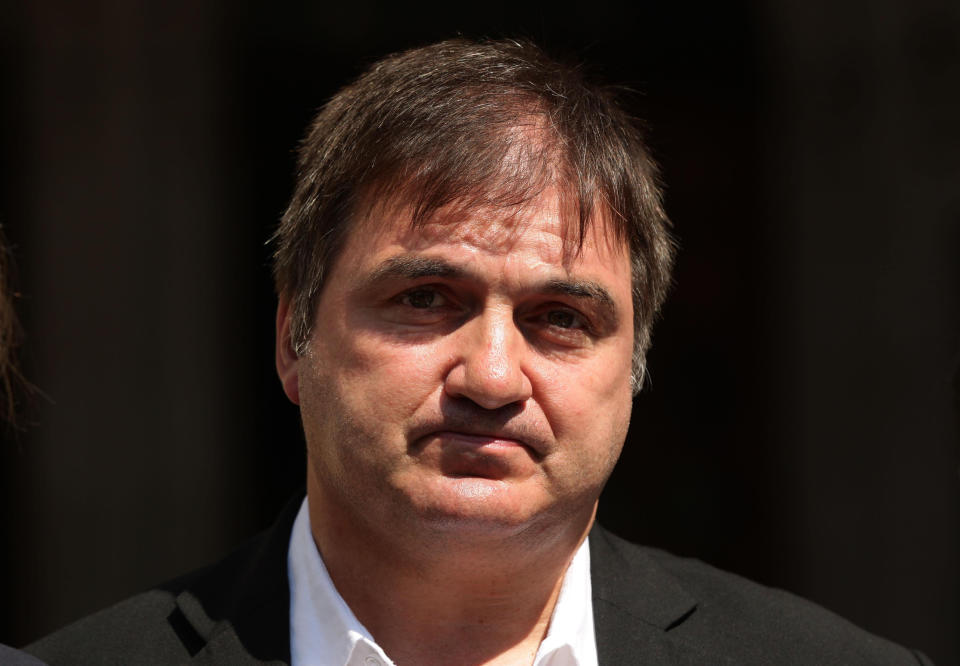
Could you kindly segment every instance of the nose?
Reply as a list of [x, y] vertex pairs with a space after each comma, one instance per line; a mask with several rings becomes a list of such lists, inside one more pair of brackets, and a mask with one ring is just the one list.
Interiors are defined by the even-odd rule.
[[523, 362], [526, 351], [526, 341], [509, 312], [485, 312], [461, 328], [453, 343], [455, 347], [455, 361], [445, 377], [444, 392], [451, 397], [467, 398], [483, 408], [492, 410], [514, 403], [522, 402], [531, 397], [532, 387], [530, 379], [525, 371]]

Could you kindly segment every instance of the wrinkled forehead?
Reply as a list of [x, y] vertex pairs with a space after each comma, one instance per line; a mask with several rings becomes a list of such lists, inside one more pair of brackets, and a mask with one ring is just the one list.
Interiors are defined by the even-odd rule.
[[455, 244], [489, 254], [509, 255], [517, 251], [534, 249], [545, 261], [570, 267], [586, 252], [597, 253], [612, 258], [629, 253], [626, 243], [617, 238], [604, 207], [594, 206], [591, 217], [582, 229], [579, 208], [557, 188], [550, 186], [530, 198], [513, 202], [492, 202], [481, 197], [470, 197], [465, 200], [457, 200], [431, 211], [428, 215], [418, 217], [414, 198], [395, 196], [364, 201], [356, 210], [350, 233], [354, 241], [374, 246], [390, 243], [413, 253], [443, 244]]

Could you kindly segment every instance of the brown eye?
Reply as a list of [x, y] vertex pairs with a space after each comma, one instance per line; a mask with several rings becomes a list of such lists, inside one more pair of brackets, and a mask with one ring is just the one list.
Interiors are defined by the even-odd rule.
[[546, 320], [549, 325], [565, 329], [573, 328], [578, 325], [577, 317], [574, 313], [564, 310], [554, 310], [547, 313]]
[[442, 306], [444, 299], [437, 291], [428, 289], [419, 289], [410, 291], [403, 295], [401, 302], [404, 304], [417, 309], [428, 309]]

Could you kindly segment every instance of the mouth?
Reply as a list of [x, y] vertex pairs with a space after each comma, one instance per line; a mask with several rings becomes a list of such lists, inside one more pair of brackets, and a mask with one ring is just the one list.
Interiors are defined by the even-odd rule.
[[540, 455], [523, 441], [515, 437], [508, 437], [501, 433], [485, 433], [465, 432], [454, 430], [437, 430], [421, 438], [422, 445], [432, 451], [444, 476], [455, 478], [482, 478], [492, 480], [504, 480], [524, 474], [523, 470], [529, 470], [531, 461], [535, 463], [540, 460]]
[[458, 424], [452, 427], [444, 424], [414, 434], [410, 440], [415, 448], [421, 448], [431, 441], [439, 442], [446, 448], [487, 455], [506, 455], [522, 450], [537, 462], [544, 457], [547, 448], [544, 442], [519, 428], [497, 429], [479, 429]]
[[513, 437], [509, 437], [496, 433], [469, 433], [457, 431], [440, 430], [431, 435], [446, 442], [457, 443], [493, 450], [498, 449], [510, 449], [520, 447], [535, 452], [523, 441]]

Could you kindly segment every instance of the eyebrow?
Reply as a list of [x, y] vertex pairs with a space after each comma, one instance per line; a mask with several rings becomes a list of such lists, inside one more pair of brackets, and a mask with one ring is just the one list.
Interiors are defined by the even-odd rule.
[[430, 277], [439, 277], [457, 279], [468, 277], [468, 272], [441, 259], [406, 255], [399, 255], [386, 260], [376, 267], [363, 282], [367, 285], [372, 285], [390, 279], [405, 279], [412, 280]]
[[613, 328], [619, 320], [619, 310], [608, 290], [596, 282], [584, 280], [575, 280], [553, 279], [542, 284], [538, 290], [543, 293], [562, 295], [591, 303], [600, 319], [603, 326], [607, 328]]
[[575, 298], [594, 301], [603, 307], [612, 308], [616, 307], [614, 300], [606, 289], [597, 283], [591, 281], [554, 279], [548, 281], [541, 287], [540, 291], [573, 297]]

